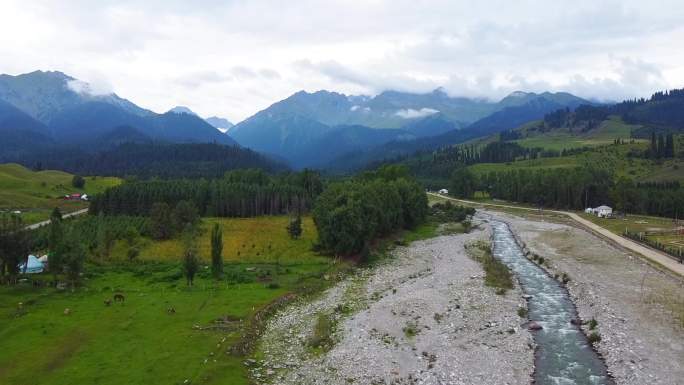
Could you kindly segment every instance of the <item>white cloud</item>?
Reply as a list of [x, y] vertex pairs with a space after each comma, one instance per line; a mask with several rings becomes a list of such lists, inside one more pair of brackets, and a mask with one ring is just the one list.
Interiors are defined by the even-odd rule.
[[410, 109], [403, 109], [399, 110], [394, 114], [405, 119], [421, 118], [427, 116], [440, 112], [434, 109], [428, 108], [422, 108], [418, 110], [408, 108]]
[[[564, 1], [530, 0], [519, 2], [496, 0], [478, 2], [435, 0], [417, 8], [413, 0], [376, 0], [365, 2], [303, 0], [284, 4], [277, 0], [232, 1], [204, 0], [189, 2], [181, 0], [115, 1], [66, 0], [58, 2], [50, 0], [3, 0], [0, 6], [0, 73], [23, 74], [37, 69], [61, 71], [91, 84], [89, 92], [112, 91], [146, 108], [161, 112], [171, 105], [187, 105], [202, 116], [219, 115], [238, 121], [299, 90], [329, 89], [348, 94], [375, 94], [387, 89], [424, 92], [443, 85], [450, 95], [497, 99], [512, 91], [570, 91], [584, 97], [608, 99], [645, 96], [661, 88], [684, 87], [684, 50], [679, 49], [684, 37], [684, 2], [677, 0], [646, 2], [640, 0], [608, 1], [578, 0], [569, 5]], [[114, 87], [99, 87], [100, 79]]]
[[66, 85], [69, 89], [77, 93], [82, 94], [93, 96], [103, 96], [112, 94], [112, 89], [109, 84], [102, 82], [89, 83], [78, 79], [68, 80]]

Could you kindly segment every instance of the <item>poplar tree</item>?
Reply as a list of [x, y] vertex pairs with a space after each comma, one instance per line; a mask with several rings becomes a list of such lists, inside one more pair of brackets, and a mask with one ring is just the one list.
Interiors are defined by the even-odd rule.
[[211, 259], [212, 263], [211, 267], [213, 276], [218, 279], [223, 275], [223, 260], [222, 253], [223, 249], [222, 232], [222, 227], [217, 223], [212, 227], [211, 240]]

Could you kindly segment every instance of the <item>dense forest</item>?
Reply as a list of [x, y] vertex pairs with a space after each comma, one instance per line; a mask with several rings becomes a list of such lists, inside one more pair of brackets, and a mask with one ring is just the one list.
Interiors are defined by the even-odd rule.
[[386, 166], [374, 171], [367, 172], [349, 181], [333, 183], [318, 197], [312, 214], [318, 230], [320, 247], [336, 255], [348, 255], [357, 253], [366, 254], [370, 243], [375, 238], [387, 235], [399, 229], [412, 228], [424, 220], [427, 213], [427, 197], [422, 187], [410, 177], [407, 169], [400, 166]]
[[684, 213], [684, 190], [676, 182], [648, 183], [636, 183], [626, 178], [615, 179], [611, 171], [599, 168], [582, 167], [573, 169], [518, 170], [487, 173], [479, 177], [465, 168], [458, 169], [453, 174], [450, 192], [457, 196], [471, 198], [476, 191], [485, 191], [491, 198], [555, 208], [579, 210], [604, 204], [611, 204], [620, 212], [671, 217], [681, 217]]
[[661, 133], [684, 130], [684, 89], [675, 89], [670, 91], [657, 92], [647, 99], [639, 99], [627, 100], [614, 105], [604, 106], [596, 106], [582, 105], [573, 110], [566, 108], [545, 115], [544, 123], [551, 127], [582, 127], [587, 130], [595, 127], [610, 115], [618, 115], [626, 122], [630, 124], [639, 124], [648, 126], [632, 134], [644, 138], [654, 129]]
[[252, 169], [229, 171], [223, 178], [194, 180], [186, 179], [156, 180], [130, 182], [109, 189], [93, 198], [90, 208], [91, 214], [124, 215], [149, 215], [155, 203], [165, 203], [173, 207], [179, 201], [190, 201], [202, 216], [235, 217], [249, 217], [261, 215], [277, 215], [295, 211], [306, 212], [310, 210], [314, 200], [322, 191], [323, 186], [320, 174], [307, 170], [301, 172], [271, 176], [260, 170]]
[[571, 149], [555, 150], [523, 147], [517, 143], [506, 141], [500, 138], [499, 140], [482, 145], [468, 145], [446, 146], [434, 151], [417, 152], [410, 156], [404, 156], [371, 165], [367, 169], [373, 169], [379, 167], [383, 164], [401, 164], [407, 167], [428, 189], [441, 189], [451, 176], [454, 170], [466, 166], [481, 163], [506, 163], [518, 160], [548, 158], [575, 155], [589, 150], [589, 147], [580, 147]]
[[226, 171], [244, 168], [259, 168], [271, 172], [283, 171], [287, 169], [285, 165], [269, 159], [251, 150], [239, 147], [214, 144], [147, 144], [125, 143], [110, 149], [94, 153], [90, 153], [77, 149], [52, 150], [38, 151], [29, 156], [12, 160], [37, 170], [46, 169], [57, 169], [81, 175], [126, 176], [135, 176], [141, 179], [156, 178], [214, 178], [222, 176]]

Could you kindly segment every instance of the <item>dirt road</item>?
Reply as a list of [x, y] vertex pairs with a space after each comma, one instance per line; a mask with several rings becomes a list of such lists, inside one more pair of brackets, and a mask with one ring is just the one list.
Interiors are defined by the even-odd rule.
[[[48, 220], [40, 222], [27, 226], [26, 227], [27, 230], [33, 230], [49, 224], [50, 224], [51, 220]], [[87, 207], [86, 209], [83, 209], [69, 213], [63, 215], [63, 218], [67, 218], [80, 215], [86, 214], [88, 211]]]
[[[575, 213], [571, 212], [556, 210], [546, 210], [546, 212], [564, 215], [572, 219], [584, 227], [599, 235], [612, 241], [634, 252], [639, 254], [645, 258], [658, 264], [681, 276], [684, 276], [684, 264], [679, 263], [663, 253], [644, 246], [629, 239], [619, 236], [600, 226], [581, 217]], [[516, 209], [532, 211], [538, 211], [538, 209], [507, 205], [483, 203], [453, 198], [433, 193], [428, 194], [453, 201], [475, 205]]]

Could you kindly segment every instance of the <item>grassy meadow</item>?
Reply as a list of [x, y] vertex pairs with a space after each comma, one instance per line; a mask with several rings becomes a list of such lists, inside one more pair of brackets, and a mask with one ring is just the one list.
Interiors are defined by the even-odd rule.
[[52, 170], [38, 171], [33, 171], [17, 164], [0, 164], [0, 210], [19, 210], [25, 223], [34, 223], [47, 219], [53, 207], [60, 207], [63, 213], [74, 211], [87, 207], [87, 202], [75, 201], [67, 201], [61, 198], [66, 194], [75, 193], [85, 193], [91, 195], [103, 191], [107, 188], [121, 183], [120, 178], [108, 177], [84, 177], [86, 182], [84, 189], [77, 189], [72, 186], [73, 175], [65, 172]]
[[[203, 262], [193, 287], [187, 286], [180, 269], [180, 245], [177, 241], [147, 242], [139, 261], [125, 264], [114, 255], [112, 261], [86, 266], [83, 285], [75, 289], [58, 290], [52, 287], [33, 287], [29, 282], [0, 287], [0, 338], [3, 347], [0, 351], [0, 383], [9, 385], [90, 383], [95, 384], [183, 384], [187, 380], [193, 384], [248, 384], [244, 356], [231, 354], [231, 346], [241, 339], [250, 318], [260, 309], [287, 293], [316, 291], [330, 283], [328, 279], [348, 267], [348, 263], [334, 261], [311, 251], [312, 241], [318, 236], [310, 218], [305, 218], [303, 237], [295, 241], [288, 237], [285, 229], [286, 217], [263, 217], [246, 219], [204, 219], [204, 228], [219, 220], [224, 228], [225, 275], [221, 281], [211, 278], [208, 266], [208, 230], [202, 235], [199, 244]], [[125, 303], [103, 304], [116, 293], [124, 293]], [[48, 274], [41, 274], [38, 280], [50, 280]], [[125, 377], [120, 368], [126, 368]]]
[[[274, 263], [278, 260], [282, 263], [297, 263], [304, 259], [311, 261], [325, 261], [328, 257], [320, 257], [311, 251], [313, 245], [317, 238], [316, 228], [311, 217], [302, 217], [303, 234], [295, 243], [289, 237], [286, 231], [289, 218], [285, 216], [251, 218], [204, 218], [201, 227], [201, 235], [197, 241], [197, 245], [200, 258], [207, 263], [210, 259], [210, 234], [212, 226], [216, 223], [220, 224], [223, 232], [224, 250], [223, 248], [224, 259], [228, 262]], [[161, 241], [149, 241], [144, 242], [139, 258], [143, 260], [154, 261], [176, 261], [183, 251], [183, 245], [181, 239], [173, 239]], [[125, 241], [119, 241], [115, 247], [114, 254], [116, 258], [125, 259], [126, 251]]]
[[[616, 138], [620, 138], [626, 141], [630, 140], [632, 131], [642, 127], [638, 125], [630, 125], [625, 123], [617, 117], [611, 117], [603, 122], [596, 128], [583, 133], [581, 132], [570, 132], [565, 129], [555, 129], [551, 132], [537, 133], [529, 130], [529, 127], [523, 127], [522, 131], [527, 137], [514, 141], [525, 147], [538, 147], [550, 150], [555, 150], [560, 151], [564, 149], [569, 149], [583, 147], [592, 147], [605, 145], [613, 143]], [[640, 140], [635, 140], [640, 143], [646, 141]]]
[[[252, 316], [288, 293], [314, 294], [331, 284], [352, 267], [352, 262], [335, 260], [311, 250], [318, 234], [311, 218], [303, 217], [303, 235], [297, 240], [290, 239], [285, 228], [289, 218], [284, 216], [250, 218], [203, 218], [198, 246], [202, 263], [194, 285], [189, 288], [181, 272], [180, 259], [183, 247], [180, 240], [155, 241], [145, 238], [142, 242], [141, 253], [135, 262], [126, 262], [126, 243], [118, 240], [109, 260], [87, 263], [81, 287], [61, 289], [45, 286], [35, 287], [28, 281], [0, 288], [0, 385], [64, 385], [78, 383], [110, 385], [127, 384], [210, 384], [237, 385], [250, 383], [244, 361], [250, 357], [235, 353], [233, 348], [254, 340]], [[211, 277], [209, 266], [209, 245], [210, 227], [219, 222], [223, 230], [224, 252], [224, 277], [218, 281]], [[404, 231], [395, 238], [379, 240], [376, 248], [381, 255], [396, 243], [404, 244], [438, 235], [438, 223], [429, 220], [412, 231]], [[117, 292], [126, 296], [123, 303], [104, 304]], [[38, 281], [52, 280], [48, 272], [30, 277]]]

